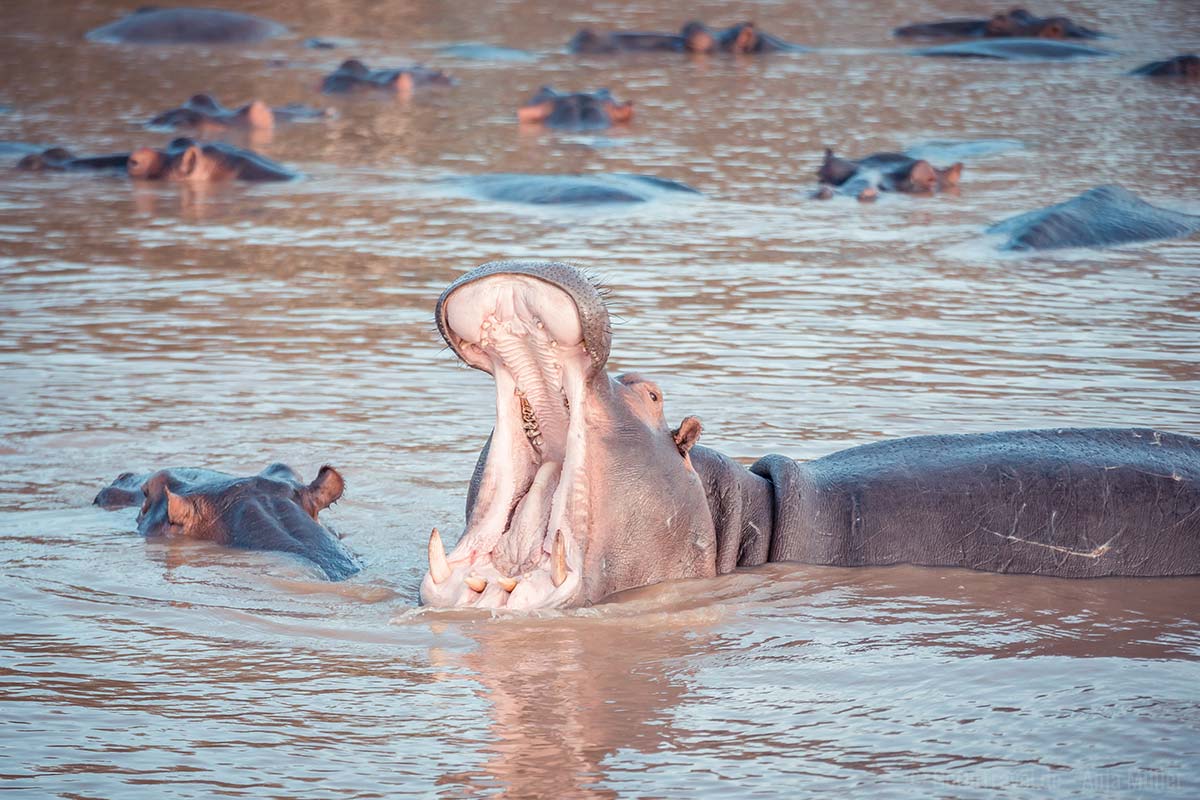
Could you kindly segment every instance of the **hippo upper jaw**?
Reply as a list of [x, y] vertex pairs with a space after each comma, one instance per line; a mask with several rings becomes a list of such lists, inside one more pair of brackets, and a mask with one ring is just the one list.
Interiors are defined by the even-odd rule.
[[588, 541], [589, 500], [587, 467], [588, 431], [596, 427], [596, 412], [589, 399], [597, 394], [589, 382], [608, 382], [602, 367], [608, 356], [608, 318], [597, 290], [574, 271], [563, 271], [561, 265], [497, 262], [474, 270], [447, 289], [437, 304], [437, 320], [444, 338], [466, 364], [492, 374], [496, 387], [496, 423], [482, 465], [466, 531], [448, 557], [435, 530], [430, 543], [430, 568], [421, 585], [421, 598], [426, 605], [500, 607], [523, 609], [574, 606], [587, 601], [582, 577]]

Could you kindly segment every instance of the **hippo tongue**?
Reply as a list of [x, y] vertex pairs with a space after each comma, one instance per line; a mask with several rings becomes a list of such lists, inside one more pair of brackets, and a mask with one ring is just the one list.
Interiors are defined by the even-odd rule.
[[524, 275], [500, 274], [465, 283], [445, 300], [446, 321], [464, 358], [488, 371], [496, 380], [496, 422], [468, 526], [452, 553], [443, 557], [431, 539], [431, 571], [422, 584], [422, 600], [431, 605], [468, 605], [534, 608], [570, 604], [581, 590], [588, 497], [584, 453], [586, 446], [583, 413], [586, 376], [593, 362], [584, 345], [581, 317], [572, 297], [553, 284]]

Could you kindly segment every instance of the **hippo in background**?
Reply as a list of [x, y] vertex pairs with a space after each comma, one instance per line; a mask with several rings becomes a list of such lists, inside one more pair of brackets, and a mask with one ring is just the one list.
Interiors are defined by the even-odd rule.
[[1068, 201], [1016, 216], [995, 224], [988, 229], [988, 233], [1003, 234], [1008, 237], [1001, 249], [1017, 251], [1044, 250], [1077, 247], [1099, 247], [1135, 242], [1182, 237], [1200, 231], [1200, 216], [1181, 213], [1151, 205], [1121, 186], [1107, 185], [1094, 188]]
[[553, 128], [571, 130], [594, 130], [607, 128], [616, 123], [626, 123], [633, 117], [633, 103], [629, 101], [622, 103], [616, 100], [607, 89], [600, 89], [592, 92], [560, 93], [548, 86], [544, 86], [518, 109], [518, 119], [521, 123], [542, 125]]
[[1066, 38], [1095, 39], [1104, 36], [1100, 32], [1078, 25], [1068, 18], [1063, 16], [1040, 18], [1021, 8], [1015, 8], [1009, 11], [997, 13], [989, 19], [955, 19], [936, 22], [912, 24], [895, 29], [892, 35], [903, 38], [1002, 38], [1006, 37], [1062, 39]]
[[287, 31], [286, 27], [270, 20], [244, 13], [215, 9], [193, 8], [160, 8], [149, 7], [140, 9], [125, 17], [87, 33], [86, 38], [93, 41], [126, 44], [211, 44], [256, 42], [281, 35]]
[[201, 183], [231, 180], [256, 181], [278, 181], [295, 179], [298, 174], [254, 152], [223, 143], [200, 143], [182, 136], [171, 141], [165, 149], [141, 148], [130, 153], [77, 157], [68, 150], [56, 147], [24, 156], [17, 164], [17, 168], [27, 171], [85, 171], [122, 170], [134, 180], [165, 180]]
[[701, 196], [700, 192], [680, 182], [651, 176], [620, 173], [577, 175], [539, 175], [498, 173], [473, 176], [459, 181], [471, 194], [491, 200], [542, 206], [552, 205], [577, 206], [642, 203], [663, 197], [676, 196]]
[[989, 59], [1015, 61], [1050, 61], [1111, 56], [1116, 55], [1112, 51], [1060, 40], [1040, 38], [998, 38], [948, 44], [908, 51], [912, 54], [932, 57]]
[[495, 383], [496, 420], [466, 491], [466, 528], [449, 554], [436, 527], [428, 541], [429, 569], [420, 586], [421, 601], [430, 606], [525, 609], [576, 607], [591, 604], [622, 590], [671, 580], [713, 576], [774, 561], [840, 566], [910, 564], [1068, 577], [1196, 575], [1200, 564], [1200, 439], [1149, 429], [1062, 429], [913, 437], [854, 447], [807, 463], [769, 454], [750, 467], [697, 444], [702, 426], [691, 416], [673, 430], [666, 422], [662, 389], [636, 373], [611, 378], [606, 369], [613, 328], [601, 294], [576, 268], [564, 263], [511, 261], [487, 263], [454, 281], [438, 299], [434, 317], [444, 341], [462, 362], [491, 376]]
[[345, 60], [333, 73], [326, 76], [322, 82], [321, 91], [327, 94], [342, 94], [362, 90], [381, 90], [404, 96], [410, 95], [414, 88], [433, 86], [453, 86], [456, 81], [442, 72], [417, 65], [400, 68], [371, 70], [362, 62], [356, 59]]
[[109, 510], [138, 506], [137, 531], [144, 537], [185, 537], [243, 549], [290, 553], [311, 561], [332, 581], [344, 580], [359, 571], [359, 566], [335, 533], [319, 523], [318, 514], [342, 497], [345, 485], [339, 472], [326, 464], [310, 484], [305, 485], [298, 474], [285, 464], [274, 463], [255, 476], [240, 477], [205, 469], [169, 469], [143, 474], [124, 473], [95, 497], [93, 504]]
[[705, 54], [722, 52], [743, 54], [782, 51], [802, 52], [808, 48], [790, 43], [761, 31], [751, 22], [743, 22], [722, 30], [713, 30], [700, 21], [691, 21], [684, 25], [679, 34], [648, 32], [610, 32], [598, 33], [590, 29], [581, 29], [567, 44], [568, 52], [576, 54], [607, 54], [641, 52], [668, 52]]
[[1166, 60], [1147, 63], [1134, 70], [1129, 74], [1157, 78], [1168, 78], [1181, 79], [1189, 81], [1200, 81], [1200, 56], [1193, 54], [1182, 54]]
[[209, 94], [195, 94], [183, 105], [157, 115], [146, 124], [150, 127], [169, 128], [195, 128], [272, 130], [276, 123], [319, 119], [331, 116], [331, 111], [314, 108], [295, 103], [273, 108], [260, 100], [254, 100], [235, 109], [226, 108]]
[[964, 166], [960, 161], [946, 168], [936, 168], [928, 161], [899, 153], [878, 153], [859, 160], [852, 160], [835, 156], [831, 149], [826, 149], [823, 162], [816, 173], [821, 183], [814, 196], [818, 199], [828, 199], [837, 194], [853, 196], [863, 202], [877, 199], [879, 192], [897, 192], [913, 194], [927, 194], [956, 190]]

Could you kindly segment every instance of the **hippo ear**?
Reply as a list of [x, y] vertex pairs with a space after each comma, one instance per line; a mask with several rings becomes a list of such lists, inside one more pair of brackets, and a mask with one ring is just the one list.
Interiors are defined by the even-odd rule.
[[320, 511], [339, 500], [345, 490], [345, 482], [339, 472], [331, 466], [325, 465], [320, 470], [316, 478], [306, 487], [300, 490], [301, 502], [305, 509], [315, 521]]
[[195, 172], [200, 162], [202, 153], [199, 147], [194, 144], [190, 146], [180, 155], [177, 169], [180, 176], [186, 178], [192, 176]]
[[702, 430], [701, 420], [694, 416], [688, 416], [682, 420], [679, 427], [671, 432], [680, 455], [686, 458], [692, 448], [699, 440]]
[[167, 506], [167, 518], [170, 524], [180, 526], [186, 532], [194, 526], [199, 517], [198, 510], [190, 497], [172, 493], [168, 487], [165, 491]]
[[271, 108], [262, 101], [256, 99], [247, 105], [244, 109], [245, 120], [251, 127], [261, 129], [270, 129], [274, 127], [274, 114]]
[[950, 187], [957, 186], [959, 182], [964, 165], [960, 162], [956, 162], [951, 167], [938, 171], [939, 182], [941, 186]]

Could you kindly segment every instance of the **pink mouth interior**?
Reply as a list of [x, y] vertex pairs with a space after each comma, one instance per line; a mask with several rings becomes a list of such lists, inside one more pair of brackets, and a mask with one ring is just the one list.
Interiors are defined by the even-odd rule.
[[[496, 421], [486, 464], [468, 528], [446, 560], [446, 569], [437, 569], [440, 545], [431, 542], [431, 569], [421, 584], [421, 600], [428, 605], [533, 609], [576, 604], [581, 587], [582, 547], [586, 534], [588, 500], [584, 464], [584, 381], [589, 361], [576, 304], [567, 293], [549, 283], [529, 276], [505, 274], [479, 279], [456, 289], [444, 303], [446, 326], [455, 348], [464, 360], [491, 373], [496, 383]], [[555, 545], [561, 531], [560, 552], [556, 560]]]

